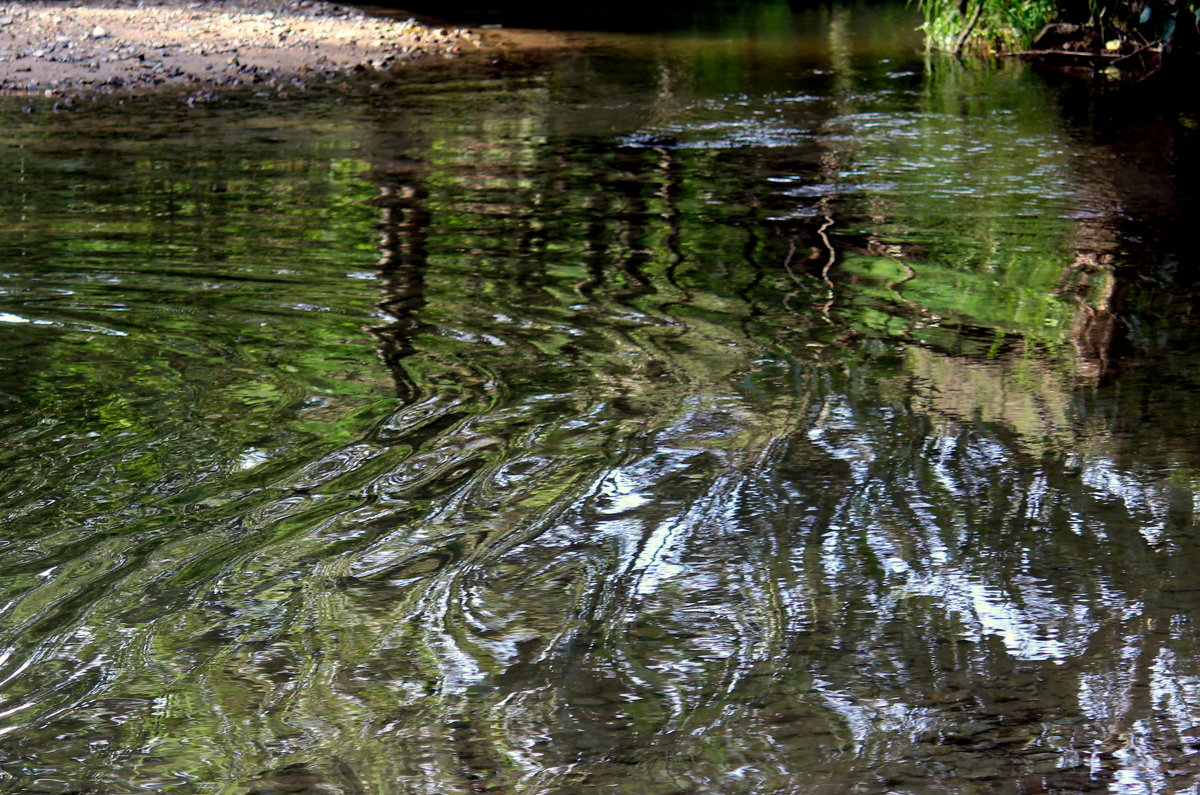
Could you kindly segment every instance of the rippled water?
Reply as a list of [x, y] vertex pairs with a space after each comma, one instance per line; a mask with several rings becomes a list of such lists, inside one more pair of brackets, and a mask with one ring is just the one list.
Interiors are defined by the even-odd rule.
[[279, 101], [237, 96], [210, 110], [150, 102], [60, 114], [0, 104], [0, 514], [0, 793], [1197, 792], [1200, 711], [1197, 356], [1193, 186], [1184, 181], [1197, 144], [1196, 108], [1039, 78], [1018, 65], [979, 68], [920, 58], [909, 11], [870, 7], [795, 13], [767, 4], [712, 33], [601, 38], [584, 54], [522, 73], [467, 69], [426, 82]]

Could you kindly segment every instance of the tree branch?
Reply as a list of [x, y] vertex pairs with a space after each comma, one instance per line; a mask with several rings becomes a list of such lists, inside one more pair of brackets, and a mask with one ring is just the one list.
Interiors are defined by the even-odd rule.
[[957, 56], [961, 54], [964, 48], [966, 42], [978, 21], [982, 13], [984, 4], [984, 0], [979, 0], [976, 4], [971, 17], [960, 34], [953, 50], [953, 54]]

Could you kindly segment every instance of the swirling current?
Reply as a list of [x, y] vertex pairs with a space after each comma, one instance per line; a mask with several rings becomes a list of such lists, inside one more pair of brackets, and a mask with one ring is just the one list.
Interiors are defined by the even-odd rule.
[[0, 793], [494, 793], [1199, 792], [1200, 717], [1197, 378], [1195, 253], [1186, 234], [1196, 192], [1180, 178], [1196, 147], [1194, 108], [1157, 104], [1033, 74], [1019, 64], [971, 66], [921, 57], [908, 10], [838, 8], [800, 13], [767, 3], [717, 35], [607, 37], [567, 59], [508, 72], [483, 65], [386, 86], [355, 83], [307, 97], [232, 96], [209, 109], [154, 98], [63, 113], [22, 113], [22, 99], [0, 102], [0, 457]]

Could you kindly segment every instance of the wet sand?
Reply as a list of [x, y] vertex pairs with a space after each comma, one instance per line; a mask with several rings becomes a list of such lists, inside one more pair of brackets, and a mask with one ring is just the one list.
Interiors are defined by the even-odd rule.
[[23, 2], [0, 2], [0, 93], [69, 97], [179, 87], [190, 102], [211, 100], [223, 89], [260, 86], [269, 89], [290, 89], [353, 73], [389, 72], [414, 64], [483, 53], [513, 44], [513, 38], [480, 31], [431, 27], [409, 19], [371, 15], [353, 6], [317, 0], [31, 0]]

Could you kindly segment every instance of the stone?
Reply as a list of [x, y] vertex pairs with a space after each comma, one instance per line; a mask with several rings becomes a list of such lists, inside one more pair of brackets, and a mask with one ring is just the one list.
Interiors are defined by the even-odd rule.
[[[244, 61], [252, 60], [285, 73], [284, 78], [307, 72], [312, 76], [314, 59], [326, 65], [319, 73], [331, 77], [368, 68], [383, 69], [396, 62], [396, 52], [408, 52], [424, 38], [428, 29], [412, 20], [396, 21], [368, 16], [358, 9], [317, 0], [225, 0], [210, 3], [193, 0], [24, 0], [18, 3], [0, 1], [0, 81], [19, 79], [17, 73], [32, 72], [30, 92], [41, 92], [58, 77], [131, 89], [153, 86], [166, 80], [213, 81], [236, 77]], [[144, 50], [156, 61], [182, 61], [187, 68], [160, 69], [154, 78]], [[439, 37], [453, 43], [473, 39], [464, 31], [442, 29]], [[128, 17], [137, 14], [137, 24], [131, 28]], [[70, 16], [62, 15], [62, 7], [70, 5]], [[106, 39], [106, 44], [92, 45], [91, 41]]]

